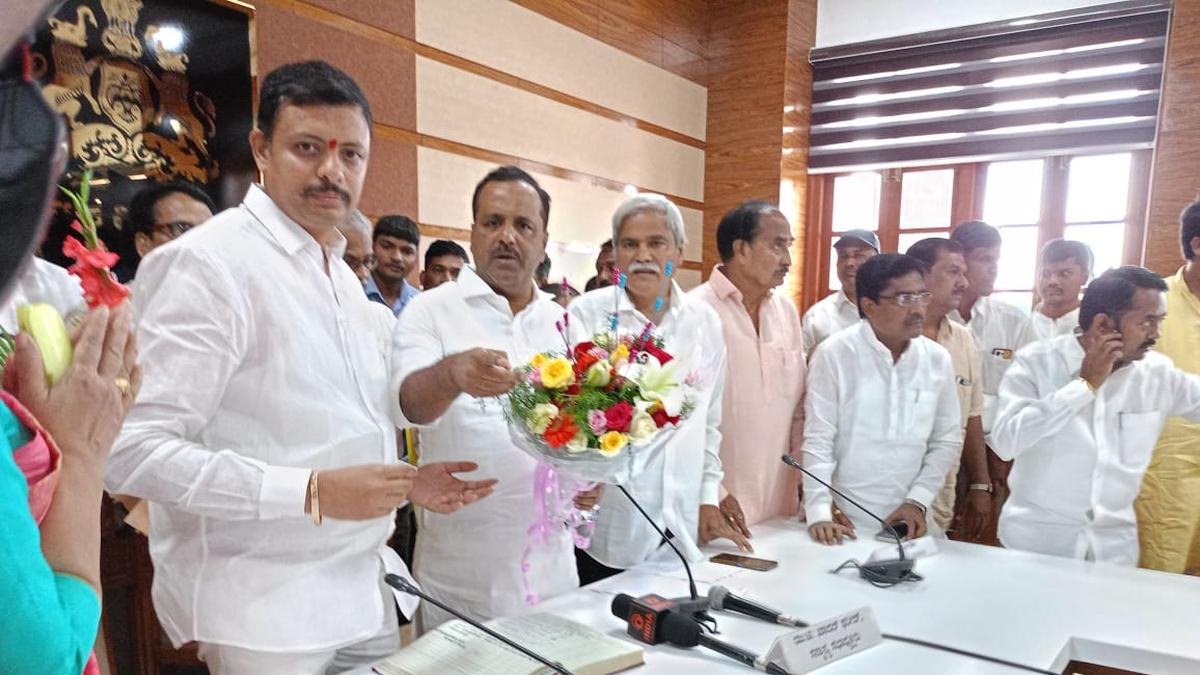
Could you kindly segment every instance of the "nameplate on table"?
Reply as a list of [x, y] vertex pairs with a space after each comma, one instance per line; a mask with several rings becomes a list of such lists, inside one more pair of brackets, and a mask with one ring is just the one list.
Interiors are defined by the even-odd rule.
[[777, 638], [764, 659], [792, 673], [801, 673], [811, 671], [833, 662], [875, 646], [882, 642], [881, 631], [871, 608], [866, 606], [833, 618], [788, 633]]

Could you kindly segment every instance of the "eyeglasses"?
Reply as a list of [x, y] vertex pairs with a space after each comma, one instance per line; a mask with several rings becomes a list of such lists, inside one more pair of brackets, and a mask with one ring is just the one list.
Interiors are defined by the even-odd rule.
[[363, 267], [369, 271], [374, 269], [376, 265], [376, 262], [373, 256], [368, 256], [364, 258], [360, 259], [354, 256], [347, 255], [343, 257], [344, 261], [353, 271]]
[[923, 306], [928, 305], [931, 299], [931, 293], [927, 291], [919, 293], [901, 293], [891, 296], [878, 296], [882, 300], [887, 299], [895, 301], [897, 305], [902, 307]]
[[172, 239], [180, 236], [195, 226], [193, 223], [178, 221], [177, 222], [161, 223], [156, 223], [151, 226], [154, 230], [168, 234]]

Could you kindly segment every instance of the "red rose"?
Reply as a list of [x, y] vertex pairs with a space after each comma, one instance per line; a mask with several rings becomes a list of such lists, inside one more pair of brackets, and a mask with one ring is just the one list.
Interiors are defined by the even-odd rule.
[[554, 448], [560, 448], [564, 446], [578, 434], [579, 429], [574, 423], [573, 418], [569, 415], [564, 413], [557, 416], [546, 429], [543, 436], [549, 445]]
[[651, 342], [647, 342], [641, 347], [641, 351], [645, 351], [656, 358], [660, 364], [664, 365], [673, 360], [673, 356], [665, 351], [661, 349]]
[[595, 346], [593, 342], [585, 341], [577, 344], [574, 348], [574, 356], [578, 359], [592, 350]]
[[680, 416], [668, 416], [665, 411], [665, 410], [660, 407], [651, 412], [651, 416], [657, 427], [661, 428], [669, 424], [677, 424], [680, 420]]
[[607, 429], [611, 431], [627, 432], [634, 412], [634, 407], [628, 402], [622, 401], [605, 410], [605, 414], [607, 425]]
[[570, 385], [566, 388], [565, 393], [568, 396], [576, 396], [580, 393], [581, 389], [580, 385], [577, 382]]

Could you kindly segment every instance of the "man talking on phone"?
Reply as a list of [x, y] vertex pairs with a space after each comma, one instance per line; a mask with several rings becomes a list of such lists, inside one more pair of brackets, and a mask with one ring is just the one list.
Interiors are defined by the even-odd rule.
[[[921, 537], [928, 529], [926, 513], [962, 449], [963, 428], [952, 361], [948, 350], [922, 334], [926, 308], [932, 298], [925, 281], [926, 267], [918, 258], [899, 254], [880, 254], [865, 262], [857, 272], [856, 285], [858, 309], [864, 320], [830, 336], [815, 353], [809, 372], [802, 451], [804, 467], [891, 523], [906, 531], [900, 536]], [[810, 536], [822, 544], [840, 543], [846, 538], [856, 538], [856, 527], [879, 528], [876, 519], [834, 496], [815, 480], [804, 477], [805, 506]]]
[[1003, 546], [1058, 556], [1133, 566], [1139, 561], [1138, 532], [1134, 504], [1157, 439], [1168, 415], [1200, 422], [1200, 377], [1177, 369], [1167, 356], [1152, 351], [1166, 312], [1164, 280], [1143, 267], [1127, 266], [1106, 272], [1090, 284], [1081, 303], [1079, 325], [1083, 332], [1040, 341], [1020, 350], [999, 386], [999, 407], [992, 433], [996, 452], [1002, 459], [1015, 461], [1009, 479], [1011, 494], [1000, 515], [999, 536]]

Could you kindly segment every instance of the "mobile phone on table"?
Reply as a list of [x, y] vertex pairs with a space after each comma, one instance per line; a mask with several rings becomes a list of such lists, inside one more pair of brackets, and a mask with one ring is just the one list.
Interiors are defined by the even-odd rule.
[[[901, 521], [890, 524], [891, 528], [895, 530], [897, 536], [902, 540], [906, 540], [908, 536], [908, 527], [906, 522]], [[875, 536], [876, 540], [888, 542], [894, 542], [895, 538], [888, 528], [882, 528]]]
[[751, 557], [738, 554], [726, 553], [721, 553], [711, 558], [710, 561], [715, 563], [722, 564], [758, 571], [768, 571], [777, 567], [779, 562], [770, 560]]

